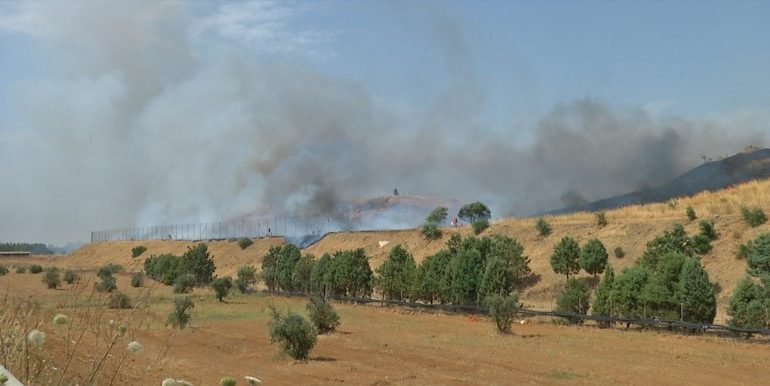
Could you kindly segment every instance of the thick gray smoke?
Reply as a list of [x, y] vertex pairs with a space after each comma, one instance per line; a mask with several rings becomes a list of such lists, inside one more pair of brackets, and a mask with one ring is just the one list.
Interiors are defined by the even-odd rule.
[[270, 52], [287, 52], [304, 40], [283, 45], [271, 34], [265, 51], [244, 49], [216, 27], [228, 13], [206, 18], [203, 11], [185, 3], [58, 3], [19, 4], [5, 9], [0, 25], [6, 32], [26, 34], [37, 43], [47, 61], [34, 75], [5, 86], [12, 98], [0, 130], [0, 181], [4, 182], [0, 204], [0, 239], [62, 242], [86, 239], [90, 229], [184, 222], [218, 221], [252, 212], [313, 218], [337, 215], [350, 199], [387, 194], [396, 186], [404, 193], [431, 194], [486, 201], [497, 215], [524, 215], [561, 207], [568, 200], [591, 200], [659, 184], [698, 164], [701, 156], [731, 154], [750, 144], [762, 146], [766, 138], [754, 121], [727, 117], [695, 120], [651, 115], [640, 109], [618, 109], [590, 97], [557, 105], [534, 127], [535, 139], [522, 144], [520, 133], [483, 123], [485, 92], [475, 79], [461, 30], [449, 20], [437, 19], [437, 45], [445, 54], [447, 70], [455, 81], [427, 112], [404, 116], [379, 105], [362, 84], [326, 75], [295, 56], [274, 56]]

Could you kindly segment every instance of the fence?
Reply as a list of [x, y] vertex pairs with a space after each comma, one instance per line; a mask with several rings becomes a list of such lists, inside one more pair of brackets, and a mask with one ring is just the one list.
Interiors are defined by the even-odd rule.
[[[728, 334], [740, 334], [770, 336], [770, 329], [750, 328], [742, 328], [716, 324], [699, 323], [677, 320], [617, 317], [589, 315], [567, 312], [534, 310], [521, 308], [517, 311], [517, 315], [530, 316], [539, 316], [563, 318], [576, 322], [590, 321], [636, 325], [644, 327], [697, 332], [710, 332]], [[363, 304], [373, 304], [392, 305], [413, 308], [437, 310], [448, 312], [470, 314], [488, 314], [488, 308], [484, 306], [474, 305], [432, 304], [402, 301], [357, 297], [327, 295], [328, 299]], [[275, 291], [271, 294], [299, 297], [307, 297], [309, 294], [298, 292]]]
[[204, 240], [225, 239], [247, 237], [252, 238], [270, 236], [293, 237], [299, 238], [314, 235], [320, 235], [338, 229], [337, 224], [330, 219], [316, 220], [306, 220], [284, 217], [278, 218], [247, 219], [224, 222], [165, 225], [158, 226], [122, 228], [94, 231], [91, 232], [91, 243], [97, 242], [125, 240]]

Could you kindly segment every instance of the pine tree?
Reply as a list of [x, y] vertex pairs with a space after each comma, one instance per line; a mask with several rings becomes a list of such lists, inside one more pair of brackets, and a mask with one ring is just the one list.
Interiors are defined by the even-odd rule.
[[747, 255], [747, 262], [748, 266], [747, 271], [750, 275], [758, 277], [763, 275], [770, 274], [770, 233], [764, 233], [757, 237], [752, 243]]
[[408, 297], [410, 291], [413, 285], [413, 280], [416, 268], [416, 264], [414, 259], [410, 253], [400, 245], [396, 245], [391, 251], [388, 257], [385, 261], [376, 271], [378, 274], [384, 296], [388, 299], [393, 300], [401, 300]]
[[568, 281], [570, 274], [578, 273], [580, 269], [579, 261], [580, 255], [580, 248], [578, 242], [569, 236], [564, 236], [556, 245], [553, 253], [550, 258], [551, 265], [555, 273], [561, 274], [565, 274]]
[[[587, 314], [590, 304], [590, 294], [588, 286], [583, 280], [573, 278], [568, 280], [567, 284], [557, 299], [557, 311], [581, 314]], [[582, 322], [582, 319], [574, 318], [570, 322], [577, 323]]]
[[514, 287], [513, 276], [509, 265], [502, 259], [497, 257], [494, 257], [487, 261], [487, 262], [481, 282], [480, 289], [481, 294], [486, 296], [493, 295], [499, 295], [506, 296], [510, 294]]
[[707, 273], [703, 268], [699, 260], [694, 258], [689, 258], [683, 265], [679, 280], [678, 297], [682, 307], [683, 320], [693, 322], [712, 323], [716, 314], [716, 300], [714, 290]]
[[[605, 271], [601, 282], [597, 289], [595, 299], [592, 308], [592, 315], [597, 316], [607, 316], [611, 317], [615, 315], [612, 308], [611, 298], [610, 298], [614, 285], [615, 278], [613, 269], [611, 265], [608, 265]], [[607, 322], [600, 322], [600, 325], [605, 326], [610, 324]]]
[[608, 254], [606, 249], [600, 240], [593, 238], [586, 243], [581, 250], [580, 257], [580, 267], [588, 273], [591, 274], [595, 277], [599, 274], [603, 273], [608, 261]]
[[751, 278], [747, 277], [738, 283], [728, 303], [727, 313], [730, 318], [727, 324], [734, 327], [749, 328], [766, 328], [767, 324], [768, 304], [766, 292], [760, 285], [753, 282]]

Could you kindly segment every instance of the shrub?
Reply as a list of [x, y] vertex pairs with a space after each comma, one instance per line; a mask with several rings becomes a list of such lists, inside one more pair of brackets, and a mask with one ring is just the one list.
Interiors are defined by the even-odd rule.
[[488, 296], [485, 301], [490, 316], [494, 321], [499, 332], [504, 333], [509, 333], [512, 320], [518, 309], [518, 297], [516, 293], [513, 293], [507, 296], [503, 296], [498, 294]]
[[475, 221], [471, 223], [474, 233], [477, 235], [481, 233], [486, 229], [487, 229], [489, 225], [488, 220], [484, 219], [480, 219]]
[[608, 223], [606, 216], [606, 214], [604, 211], [600, 211], [596, 213], [595, 214], [595, 220], [598, 227], [601, 228], [607, 225]]
[[245, 293], [249, 291], [250, 286], [254, 285], [257, 281], [257, 272], [255, 267], [249, 266], [243, 266], [238, 269], [236, 280], [235, 278], [234, 284], [238, 289], [241, 293]]
[[35, 274], [43, 272], [43, 267], [40, 265], [34, 264], [30, 266], [29, 270], [31, 274]]
[[569, 281], [569, 275], [578, 273], [580, 269], [579, 261], [580, 255], [580, 248], [578, 242], [569, 236], [564, 236], [556, 245], [550, 259], [551, 266], [555, 273], [561, 274], [565, 274]]
[[382, 290], [383, 296], [390, 300], [401, 300], [407, 298], [410, 290], [412, 288], [416, 264], [412, 255], [400, 245], [396, 245], [391, 251], [386, 259], [383, 263], [376, 271], [379, 276], [379, 282]]
[[622, 258], [625, 256], [625, 252], [622, 247], [619, 246], [614, 249], [614, 256], [617, 258]]
[[282, 345], [283, 351], [296, 360], [303, 360], [308, 358], [309, 354], [316, 342], [317, 336], [317, 332], [312, 323], [300, 315], [291, 311], [289, 311], [286, 315], [282, 315], [271, 305], [272, 319], [268, 325], [270, 338], [272, 344], [277, 342]]
[[599, 239], [593, 238], [588, 241], [583, 247], [580, 252], [580, 267], [588, 273], [593, 275], [595, 277], [599, 274], [603, 273], [608, 261], [608, 254], [604, 246]]
[[145, 246], [141, 245], [139, 246], [133, 247], [131, 251], [132, 253], [132, 258], [134, 258], [138, 257], [144, 253], [148, 249]]
[[[557, 311], [571, 313], [586, 315], [590, 305], [590, 294], [588, 286], [584, 281], [576, 278], [573, 278], [568, 280], [567, 284], [560, 294], [557, 299]], [[577, 317], [569, 319], [571, 323], [582, 323], [582, 319]]]
[[222, 302], [224, 298], [228, 295], [233, 285], [232, 278], [228, 276], [229, 277], [222, 277], [214, 279], [211, 283], [211, 286], [214, 290], [216, 294], [217, 299]]
[[702, 234], [699, 234], [692, 237], [692, 247], [695, 253], [702, 255], [708, 253], [712, 248], [710, 241], [712, 241], [708, 237]]
[[172, 285], [177, 276], [184, 270], [181, 257], [170, 254], [160, 254], [162, 255], [152, 256], [144, 260], [144, 270], [147, 276], [166, 285]]
[[459, 210], [458, 215], [459, 218], [469, 223], [472, 223], [478, 220], [487, 220], [491, 217], [491, 213], [489, 209], [483, 203], [479, 202], [474, 202], [464, 206]]
[[239, 239], [238, 242], [239, 247], [243, 250], [247, 248], [253, 244], [253, 240], [251, 238], [245, 237], [243, 237]]
[[5, 374], [0, 373], [0, 385], [4, 385], [9, 381], [9, 377]]
[[686, 215], [689, 221], [693, 221], [697, 218], [695, 210], [690, 206], [689, 205], [686, 209]]
[[191, 319], [190, 309], [194, 308], [194, 301], [188, 296], [175, 297], [173, 301], [173, 309], [168, 318], [168, 324], [171, 324], [173, 328], [183, 329], [190, 323]]
[[72, 284], [78, 281], [79, 279], [79, 275], [73, 271], [71, 270], [66, 270], [63, 276], [63, 281], [68, 284]]
[[99, 272], [110, 272], [111, 274], [115, 274], [120, 272], [123, 271], [123, 266], [122, 266], [118, 264], [109, 263], [99, 269]]
[[21, 273], [25, 273], [27, 269], [26, 266], [17, 266], [16, 269], [16, 273], [21, 274]]
[[421, 232], [424, 238], [430, 240], [435, 240], [441, 237], [442, 233], [438, 225], [434, 222], [426, 222], [421, 228]]
[[544, 237], [548, 236], [551, 232], [551, 230], [552, 230], [550, 225], [544, 218], [540, 217], [537, 221], [535, 226], [540, 236]]
[[46, 269], [46, 270], [42, 280], [47, 286], [48, 289], [56, 289], [61, 283], [61, 275], [59, 269], [55, 267], [50, 267]]
[[6, 266], [0, 265], [0, 276], [3, 276], [9, 273], [9, 270]]
[[700, 234], [706, 237], [710, 240], [716, 240], [718, 237], [718, 232], [715, 230], [713, 221], [701, 220], [699, 223]]
[[110, 272], [106, 272], [98, 275], [98, 276], [101, 281], [97, 283], [95, 283], [94, 288], [99, 292], [111, 292], [117, 289], [116, 278]]
[[448, 215], [448, 209], [445, 207], [438, 207], [433, 210], [430, 213], [425, 219], [426, 223], [431, 223], [438, 224], [443, 223], [446, 219]]
[[334, 331], [340, 324], [340, 318], [330, 302], [326, 301], [324, 298], [317, 296], [312, 296], [306, 306], [310, 315], [310, 319], [320, 334], [322, 334]]
[[741, 207], [741, 213], [743, 218], [748, 225], [752, 227], [756, 227], [763, 224], [767, 221], [767, 217], [762, 209], [757, 207], [753, 208]]
[[115, 292], [109, 295], [107, 304], [108, 308], [113, 309], [129, 309], [133, 308], [131, 300], [126, 294], [119, 292]]
[[749, 243], [738, 245], [736, 252], [736, 257], [739, 259], [746, 259], [748, 256], [751, 250], [751, 242], [747, 242]]
[[220, 386], [236, 386], [237, 384], [236, 380], [232, 377], [226, 376], [220, 379]]
[[185, 274], [178, 276], [174, 282], [173, 288], [173, 292], [178, 294], [187, 293], [191, 292], [194, 287], [196, 283], [195, 275], [191, 274]]
[[137, 272], [132, 275], [131, 280], [131, 286], [135, 288], [142, 287], [144, 280], [144, 275], [141, 273]]

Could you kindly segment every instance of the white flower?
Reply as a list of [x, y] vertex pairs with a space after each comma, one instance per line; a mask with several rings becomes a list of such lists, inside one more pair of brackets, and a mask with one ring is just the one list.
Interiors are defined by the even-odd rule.
[[143, 351], [143, 347], [140, 343], [136, 341], [133, 341], [128, 344], [127, 349], [132, 353], [140, 353]]
[[245, 376], [244, 378], [247, 383], [249, 386], [253, 386], [261, 384], [262, 382], [261, 380], [255, 377], [249, 376]]
[[45, 333], [36, 329], [32, 330], [32, 332], [31, 330], [27, 336], [28, 342], [33, 345], [38, 347], [42, 346], [45, 340]]
[[68, 320], [67, 319], [66, 315], [59, 313], [55, 315], [53, 319], [53, 323], [57, 325], [62, 325], [66, 324]]

